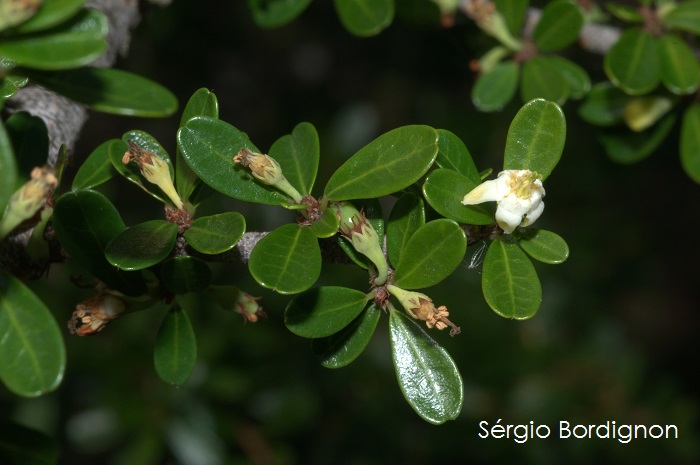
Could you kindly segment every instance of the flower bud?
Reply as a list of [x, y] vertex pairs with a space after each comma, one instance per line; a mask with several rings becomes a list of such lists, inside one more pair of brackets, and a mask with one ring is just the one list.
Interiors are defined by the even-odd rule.
[[20, 24], [32, 17], [41, 6], [43, 0], [0, 0], [0, 31]]
[[404, 290], [393, 285], [388, 285], [387, 290], [396, 297], [404, 308], [408, 315], [415, 319], [425, 321], [427, 328], [435, 328], [441, 330], [451, 326], [450, 336], [455, 336], [461, 332], [461, 328], [452, 323], [448, 318], [449, 314], [445, 306], [435, 307], [430, 298], [426, 295], [421, 293]]
[[358, 211], [352, 204], [345, 202], [339, 207], [340, 221], [340, 231], [343, 236], [349, 239], [355, 250], [369, 258], [375, 266], [377, 270], [377, 276], [374, 281], [374, 285], [381, 286], [386, 282], [388, 274], [388, 265], [385, 254], [381, 248], [378, 235], [372, 226], [367, 220], [364, 212]]
[[239, 152], [233, 159], [234, 162], [250, 169], [252, 176], [263, 184], [270, 185], [276, 188], [286, 195], [290, 197], [297, 203], [302, 200], [302, 196], [287, 180], [282, 171], [281, 167], [277, 161], [269, 155], [253, 152], [247, 148], [243, 148]]
[[122, 316], [127, 313], [127, 303], [119, 297], [109, 292], [102, 291], [78, 304], [68, 324], [71, 334], [76, 334], [80, 336], [92, 335], [101, 331], [112, 321]]
[[58, 180], [52, 169], [47, 166], [42, 167], [37, 167], [32, 170], [30, 180], [28, 181], [12, 195], [0, 224], [0, 240], [8, 234], [21, 223], [33, 217], [45, 204], [58, 184]]
[[243, 316], [245, 322], [256, 323], [260, 318], [267, 319], [267, 314], [257, 302], [262, 297], [255, 297], [231, 285], [221, 285], [223, 286], [211, 285], [208, 290], [209, 293], [224, 310], [233, 311]]
[[161, 158], [155, 154], [139, 146], [132, 141], [128, 141], [129, 149], [124, 155], [122, 159], [122, 164], [129, 164], [132, 160], [136, 162], [142, 175], [150, 182], [158, 186], [173, 203], [178, 210], [184, 209], [184, 205], [174, 186], [170, 173], [169, 165]]
[[522, 48], [522, 44], [512, 36], [510, 32], [503, 16], [498, 12], [494, 3], [489, 0], [474, 0], [467, 3], [466, 14], [485, 32], [498, 40], [504, 45], [512, 50], [517, 51]]

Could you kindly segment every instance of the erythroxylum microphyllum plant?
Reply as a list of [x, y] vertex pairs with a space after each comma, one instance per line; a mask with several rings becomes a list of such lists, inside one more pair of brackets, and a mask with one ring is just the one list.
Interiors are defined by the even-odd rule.
[[[98, 147], [76, 173], [72, 189], [56, 199], [52, 220], [58, 238], [70, 257], [98, 279], [95, 295], [78, 304], [68, 327], [79, 336], [98, 333], [112, 320], [164, 301], [171, 304], [155, 342], [154, 360], [157, 373], [166, 383], [181, 384], [187, 380], [196, 362], [196, 339], [186, 313], [184, 293], [208, 293], [220, 307], [238, 312], [250, 323], [267, 317], [256, 298], [230, 284], [214, 284], [207, 259], [232, 249], [245, 232], [245, 219], [236, 211], [196, 217], [196, 207], [215, 191], [239, 200], [288, 208], [297, 213], [295, 222], [277, 228], [259, 240], [249, 256], [249, 271], [260, 285], [282, 294], [295, 294], [284, 311], [284, 322], [292, 333], [312, 340], [312, 348], [325, 367], [336, 368], [350, 364], [366, 347], [383, 315], [387, 316], [394, 364], [400, 388], [410, 405], [426, 421], [437, 424], [458, 417], [463, 399], [462, 380], [454, 360], [428, 333], [446, 329], [452, 337], [459, 334], [460, 309], [448, 309], [421, 290], [440, 283], [460, 267], [469, 245], [491, 241], [483, 261], [482, 286], [486, 301], [496, 313], [506, 318], [525, 319], [533, 316], [541, 303], [541, 287], [530, 257], [546, 263], [561, 263], [569, 256], [564, 239], [552, 232], [529, 228], [544, 211], [544, 183], [562, 155], [566, 123], [558, 105], [541, 99], [528, 102], [514, 118], [507, 137], [503, 169], [496, 179], [484, 181], [492, 170], [479, 173], [465, 145], [451, 132], [422, 125], [404, 126], [385, 133], [355, 153], [329, 177], [323, 189], [314, 189], [320, 154], [319, 139], [313, 125], [303, 122], [273, 144], [265, 155], [243, 132], [218, 118], [218, 104], [214, 94], [202, 88], [193, 95], [182, 114], [174, 162], [157, 140], [142, 131], [131, 131]], [[126, 228], [115, 206], [94, 188], [110, 179], [115, 170], [165, 204], [165, 216]], [[321, 241], [334, 241], [349, 256], [348, 262], [368, 271], [368, 284], [359, 290], [338, 286], [313, 287], [321, 274]], [[378, 199], [389, 195], [396, 198], [393, 208], [385, 216]], [[55, 186], [54, 177], [44, 179], [45, 192]]]

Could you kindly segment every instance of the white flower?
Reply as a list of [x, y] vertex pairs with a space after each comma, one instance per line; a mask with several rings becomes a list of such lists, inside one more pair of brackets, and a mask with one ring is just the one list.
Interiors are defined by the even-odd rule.
[[499, 226], [509, 235], [517, 226], [526, 226], [534, 223], [544, 210], [544, 203], [542, 199], [545, 195], [545, 191], [537, 173], [529, 170], [506, 170], [499, 173], [497, 179], [483, 182], [467, 194], [461, 202], [465, 205], [472, 205], [490, 201], [496, 201], [498, 205], [496, 213], [496, 220]]

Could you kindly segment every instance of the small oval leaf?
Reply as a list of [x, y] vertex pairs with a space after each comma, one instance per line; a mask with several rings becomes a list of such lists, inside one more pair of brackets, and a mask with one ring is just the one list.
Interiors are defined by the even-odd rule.
[[334, 208], [326, 208], [322, 213], [320, 219], [312, 223], [310, 227], [315, 236], [319, 238], [326, 238], [331, 237], [337, 233], [339, 228], [339, 220]]
[[287, 224], [271, 232], [260, 240], [251, 253], [249, 263], [249, 270], [259, 284], [282, 294], [292, 294], [301, 292], [311, 287], [319, 277], [321, 269], [321, 254], [317, 239], [310, 228], [292, 224]]
[[325, 188], [325, 198], [336, 201], [366, 198], [377, 198], [397, 192], [419, 180], [427, 171], [433, 163], [437, 155], [438, 149], [437, 143], [438, 137], [437, 131], [429, 126], [415, 125], [401, 127], [385, 133], [361, 149], [349, 159], [332, 175]]
[[171, 252], [177, 238], [178, 226], [174, 223], [170, 223], [164, 220], [151, 220], [126, 229], [109, 241], [105, 249], [105, 256], [111, 264], [123, 270], [138, 270], [147, 268], [163, 261]]
[[245, 231], [246, 226], [244, 217], [239, 212], [226, 212], [221, 214], [201, 217], [193, 221], [189, 229], [185, 231], [184, 236], [190, 246], [201, 253], [208, 254], [217, 254], [222, 253], [233, 248], [243, 235]]
[[523, 66], [520, 91], [521, 91], [521, 98], [525, 103], [537, 98], [541, 98], [563, 105], [569, 97], [569, 87], [568, 82], [562, 73], [556, 62], [551, 60], [549, 56], [537, 56], [525, 62]]
[[114, 176], [116, 172], [109, 157], [109, 146], [115, 140], [108, 140], [96, 148], [81, 165], [76, 174], [72, 184], [72, 189], [89, 189], [100, 185], [106, 182]]
[[580, 99], [587, 95], [591, 89], [591, 81], [586, 71], [579, 65], [567, 59], [557, 56], [549, 56], [548, 60], [557, 68], [559, 72], [564, 78], [568, 86], [568, 96], [573, 99]]
[[511, 101], [515, 93], [519, 79], [519, 66], [516, 62], [509, 60], [498, 64], [489, 72], [481, 75], [474, 84], [471, 95], [472, 101], [479, 110], [486, 112], [498, 111], [502, 109], [507, 103]]
[[670, 34], [666, 34], [659, 39], [659, 47], [661, 63], [661, 79], [666, 88], [673, 93], [681, 95], [690, 94], [696, 91], [700, 85], [700, 67], [694, 53], [687, 43], [677, 36]]
[[417, 195], [410, 193], [406, 193], [400, 197], [394, 206], [390, 214], [387, 225], [386, 244], [388, 256], [394, 268], [399, 263], [402, 253], [413, 234], [421, 227], [425, 224], [425, 208], [422, 199]]
[[647, 32], [639, 28], [630, 28], [625, 31], [617, 42], [611, 48], [606, 55], [604, 61], [605, 72], [611, 81], [630, 95], [638, 95], [647, 93], [657, 87], [661, 78], [661, 68], [658, 49], [657, 39]]
[[166, 315], [161, 325], [155, 342], [154, 355], [154, 363], [156, 371], [161, 379], [165, 382], [179, 386], [185, 383], [190, 376], [194, 368], [197, 356], [197, 348], [195, 335], [189, 319], [184, 310], [178, 305], [174, 305]]
[[569, 248], [567, 243], [562, 237], [555, 233], [550, 231], [539, 229], [521, 229], [518, 230], [518, 243], [523, 250], [531, 257], [541, 262], [551, 264], [560, 264], [567, 260], [569, 253]]
[[311, 2], [311, 0], [247, 0], [248, 7], [250, 8], [254, 20], [257, 25], [264, 28], [276, 28], [291, 22], [305, 10]]
[[697, 183], [700, 183], [700, 105], [696, 103], [690, 106], [684, 114], [681, 128], [680, 143], [680, 155], [683, 168], [688, 175]]
[[444, 218], [429, 222], [416, 230], [407, 243], [395, 271], [393, 282], [398, 286], [404, 289], [415, 289], [433, 286], [448, 277], [460, 264], [466, 252], [467, 243], [465, 233], [456, 222]]
[[566, 122], [561, 108], [555, 103], [538, 99], [529, 102], [521, 108], [514, 118], [508, 131], [504, 159], [504, 170], [517, 169], [527, 169], [538, 172], [544, 180], [548, 177], [558, 162], [562, 154], [566, 136]]
[[494, 222], [494, 212], [488, 204], [466, 206], [461, 203], [465, 195], [477, 186], [480, 182], [475, 182], [454, 171], [445, 169], [437, 169], [429, 174], [423, 185], [423, 193], [429, 205], [443, 216], [464, 224], [487, 225]]
[[293, 298], [289, 303], [285, 311], [285, 324], [290, 331], [301, 337], [314, 338], [326, 337], [336, 333], [350, 324], [366, 306], [368, 300], [365, 294], [357, 290], [341, 287], [327, 286], [312, 289]]
[[396, 310], [390, 313], [390, 334], [392, 346], [392, 356], [399, 385], [404, 396], [413, 409], [425, 420], [433, 424], [441, 424], [448, 420], [456, 419], [461, 410], [463, 401], [463, 386], [461, 376], [455, 363], [445, 349], [440, 346], [420, 327], [406, 315]]
[[521, 320], [530, 318], [535, 315], [541, 303], [542, 295], [540, 282], [534, 266], [523, 251], [514, 243], [501, 240], [494, 240], [487, 251], [482, 268], [482, 289], [485, 299], [494, 312], [503, 317]]
[[0, 220], [4, 212], [7, 204], [15, 189], [15, 184], [17, 177], [17, 170], [14, 152], [9, 136], [2, 121], [0, 121], [0, 213]]
[[481, 182], [477, 168], [465, 144], [460, 138], [450, 131], [438, 129], [438, 154], [436, 159], [436, 163], [440, 168], [451, 169], [472, 180], [477, 183]]
[[580, 106], [578, 112], [582, 119], [591, 124], [599, 126], [612, 126], [622, 122], [624, 113], [626, 106], [634, 97], [630, 96], [609, 82], [605, 82], [594, 85], [585, 101]]
[[672, 4], [674, 8], [670, 10], [667, 14], [663, 16], [662, 21], [664, 25], [675, 29], [691, 33], [696, 35], [700, 35], [700, 0], [691, 0]]
[[391, 24], [394, 16], [394, 0], [334, 0], [335, 7], [339, 17], [343, 25], [348, 31], [357, 36], [364, 37], [375, 35]]
[[549, 52], [561, 49], [572, 44], [578, 37], [584, 22], [584, 17], [579, 7], [573, 3], [565, 0], [551, 1], [544, 7], [540, 20], [537, 24], [533, 33], [533, 41], [540, 51], [545, 52]]
[[302, 195], [310, 194], [315, 180], [319, 163], [320, 152], [318, 135], [313, 125], [309, 123], [304, 122], [297, 125], [290, 135], [286, 135], [277, 140], [270, 149], [268, 154], [279, 163], [286, 178]]

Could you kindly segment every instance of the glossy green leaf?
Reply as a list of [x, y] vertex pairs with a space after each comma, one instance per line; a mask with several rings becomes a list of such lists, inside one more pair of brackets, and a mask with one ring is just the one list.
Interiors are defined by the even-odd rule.
[[127, 143], [122, 140], [114, 140], [109, 141], [108, 152], [108, 156], [112, 165], [116, 171], [130, 181], [138, 186], [154, 198], [164, 203], [169, 203], [169, 199], [158, 186], [149, 182], [144, 178], [135, 162], [124, 164], [122, 161], [125, 152], [129, 150]]
[[[351, 203], [358, 211], [364, 212], [366, 218], [377, 234], [380, 245], [383, 237], [385, 228], [382, 209], [378, 199], [353, 200]], [[367, 269], [370, 262], [368, 258], [354, 249], [349, 240], [339, 234], [336, 237], [340, 246], [354, 263], [363, 268]]]
[[201, 253], [208, 254], [217, 254], [222, 253], [233, 248], [244, 234], [246, 225], [244, 217], [239, 212], [226, 212], [224, 213], [202, 217], [195, 219], [192, 223], [189, 229], [185, 231], [184, 236], [190, 246]]
[[682, 166], [685, 171], [695, 182], [700, 183], [700, 105], [696, 103], [688, 108], [684, 114], [681, 128], [680, 141], [680, 155]]
[[17, 177], [13, 188], [18, 189], [30, 179], [31, 171], [36, 167], [45, 165], [48, 156], [49, 146], [48, 134], [46, 126], [42, 119], [25, 112], [18, 112], [11, 115], [6, 122], [6, 129], [14, 151], [17, 168]]
[[[199, 194], [201, 181], [186, 162], [178, 145], [176, 152], [175, 181], [176, 190], [184, 202], [190, 200], [195, 205], [208, 195], [204, 192], [200, 193], [196, 198], [191, 197], [196, 190]], [[207, 116], [213, 118], [218, 118], [219, 112], [219, 108], [218, 101], [214, 93], [205, 88], [199, 88], [191, 97], [186, 105], [181, 117], [179, 127], [185, 126], [188, 120], [196, 116]], [[208, 186], [205, 190], [211, 192]]]
[[638, 162], [644, 159], [653, 153], [666, 138], [672, 129], [676, 119], [676, 115], [672, 113], [666, 116], [658, 123], [646, 131], [633, 133], [628, 130], [613, 130], [601, 133], [598, 138], [601, 143], [604, 147], [609, 158], [614, 161], [621, 164], [629, 164]]
[[542, 297], [541, 285], [533, 264], [517, 244], [503, 240], [496, 240], [491, 243], [484, 260], [482, 271], [482, 290], [486, 301], [493, 311], [503, 317], [521, 320], [531, 318], [537, 311], [541, 303]]
[[690, 94], [696, 91], [700, 85], [700, 66], [694, 53], [684, 40], [673, 34], [668, 34], [661, 37], [659, 41], [659, 47], [661, 66], [661, 80], [668, 90], [676, 94]]
[[254, 20], [257, 25], [264, 28], [273, 28], [282, 26], [292, 21], [302, 13], [308, 6], [312, 0], [247, 0], [248, 7], [250, 8]]
[[494, 223], [494, 212], [488, 204], [466, 206], [461, 203], [465, 196], [481, 182], [475, 182], [455, 171], [444, 169], [437, 169], [429, 174], [422, 187], [425, 198], [430, 206], [443, 216], [464, 224], [485, 225]]
[[3, 458], [3, 464], [10, 465], [55, 465], [59, 463], [60, 451], [58, 441], [48, 435], [13, 422], [4, 419], [0, 421], [0, 458]]
[[577, 64], [567, 59], [557, 56], [549, 56], [548, 60], [555, 65], [559, 72], [564, 78], [568, 85], [568, 92], [569, 98], [576, 99], [582, 98], [590, 92], [591, 88], [591, 83], [590, 78], [585, 70]]
[[66, 362], [64, 342], [56, 321], [49, 310], [39, 298], [19, 280], [0, 269], [0, 339], [2, 347], [0, 351], [0, 379], [11, 392], [26, 397], [35, 397], [56, 389], [63, 377]]
[[335, 7], [341, 22], [348, 31], [357, 36], [364, 37], [376, 35], [392, 23], [394, 15], [394, 0], [334, 0]]
[[455, 363], [445, 349], [440, 346], [419, 326], [401, 311], [392, 311], [389, 318], [393, 360], [398, 382], [404, 396], [413, 409], [425, 420], [433, 424], [441, 424], [448, 420], [456, 419], [461, 410], [463, 401], [463, 386], [461, 376]]
[[574, 3], [564, 0], [558, 0], [547, 3], [542, 11], [542, 15], [533, 32], [533, 41], [540, 51], [545, 52], [550, 52], [564, 48], [574, 43], [577, 39], [584, 23], [584, 17], [579, 7]]
[[638, 95], [647, 93], [657, 87], [661, 78], [661, 67], [657, 39], [647, 32], [639, 28], [632, 28], [625, 31], [617, 42], [607, 53], [604, 60], [604, 66], [606, 74], [613, 83], [630, 95]]
[[197, 346], [194, 331], [187, 315], [181, 307], [175, 304], [166, 315], [161, 325], [155, 342], [154, 355], [154, 362], [156, 371], [161, 379], [169, 384], [182, 385], [188, 380], [195, 366], [197, 355]]
[[515, 61], [509, 60], [498, 64], [489, 72], [481, 75], [474, 84], [471, 95], [472, 101], [477, 108], [482, 111], [488, 112], [501, 110], [507, 103], [511, 101], [516, 91], [520, 73], [519, 66]]
[[101, 55], [106, 47], [106, 37], [108, 29], [108, 22], [103, 14], [95, 10], [84, 10], [70, 20], [51, 29], [44, 31], [40, 34], [17, 35], [0, 41], [0, 54], [10, 58], [19, 65], [31, 68], [45, 70], [58, 70], [83, 66], [93, 61]]
[[518, 245], [531, 257], [541, 262], [551, 264], [559, 264], [565, 262], [569, 255], [569, 248], [567, 243], [562, 237], [555, 233], [550, 231], [539, 229], [519, 229], [517, 232]]
[[428, 126], [414, 125], [397, 128], [382, 135], [361, 149], [342, 165], [331, 177], [325, 189], [325, 197], [330, 200], [348, 200], [366, 198], [377, 198], [397, 192], [419, 180], [433, 164], [438, 152], [438, 135], [436, 130]]
[[162, 282], [167, 289], [176, 294], [184, 294], [190, 292], [202, 292], [210, 285], [212, 276], [211, 270], [207, 264], [202, 260], [196, 257], [188, 256], [176, 257], [165, 260], [160, 269], [160, 275]]
[[516, 37], [520, 37], [522, 30], [524, 21], [529, 3], [529, 0], [494, 0], [494, 3], [498, 11], [503, 17], [511, 34]]
[[525, 62], [523, 66], [520, 87], [521, 99], [526, 102], [539, 98], [551, 101], [561, 105], [565, 103], [569, 96], [569, 85], [567, 80], [562, 73], [557, 63], [546, 56], [537, 56]]
[[356, 359], [365, 349], [369, 343], [379, 321], [382, 311], [375, 303], [368, 307], [348, 325], [336, 333], [329, 336], [312, 340], [312, 349], [321, 359], [321, 364], [327, 368], [340, 368], [346, 366]]
[[53, 217], [53, 224], [60, 243], [72, 259], [110, 287], [128, 295], [139, 295], [146, 292], [145, 283], [141, 274], [122, 271], [112, 266], [105, 258], [104, 251], [106, 244], [114, 237], [126, 228], [118, 212], [108, 199], [98, 192], [87, 190], [67, 192], [59, 198], [54, 208]]
[[13, 33], [26, 33], [40, 31], [57, 25], [69, 19], [80, 11], [86, 0], [43, 0], [40, 8], [34, 16], [13, 30]]
[[229, 124], [214, 118], [200, 116], [190, 119], [178, 132], [178, 144], [184, 158], [196, 174], [207, 184], [224, 195], [241, 200], [272, 205], [280, 205], [288, 202], [288, 198], [271, 187], [262, 185], [254, 179], [247, 169], [239, 165], [234, 164], [233, 159], [241, 149], [247, 148], [255, 152], [261, 153], [252, 143], [245, 134]]
[[606, 9], [615, 17], [623, 21], [635, 23], [640, 23], [644, 22], [644, 18], [640, 11], [636, 8], [631, 6], [626, 5], [622, 5], [611, 2], [607, 2], [605, 5]]
[[163, 261], [171, 252], [177, 238], [178, 226], [174, 223], [170, 223], [164, 220], [152, 220], [128, 228], [114, 237], [106, 246], [105, 255], [108, 261], [113, 265], [123, 270], [138, 270], [147, 268]]
[[590, 93], [579, 108], [579, 114], [583, 120], [591, 124], [599, 126], [612, 126], [622, 122], [625, 108], [628, 102], [633, 98], [609, 82], [603, 82], [593, 86]]
[[311, 287], [319, 277], [321, 269], [321, 254], [317, 239], [310, 228], [292, 224], [287, 224], [271, 232], [260, 240], [250, 254], [249, 269], [252, 275], [259, 284], [282, 294], [292, 294], [301, 292]]
[[[0, 79], [0, 109], [2, 109], [4, 105], [5, 101], [14, 96], [16, 92], [19, 88], [24, 87], [28, 82], [28, 78], [20, 76], [6, 76]], [[2, 68], [0, 65], [0, 71]]]
[[172, 115], [177, 109], [178, 101], [174, 94], [164, 87], [157, 83], [139, 75], [124, 71], [110, 68], [97, 68], [87, 67], [73, 70], [51, 73], [29, 72], [30, 78], [35, 82], [80, 103], [84, 104], [97, 111], [114, 114], [147, 117], [163, 117]]
[[14, 152], [9, 136], [1, 119], [0, 122], [0, 220], [4, 212], [7, 204], [15, 189], [15, 184], [17, 177], [17, 170]]
[[72, 184], [72, 189], [89, 189], [100, 185], [106, 182], [114, 176], [116, 172], [109, 158], [109, 146], [115, 140], [108, 140], [96, 148], [81, 165], [76, 174]]
[[285, 311], [285, 324], [290, 331], [299, 336], [310, 338], [319, 338], [329, 336], [336, 333], [346, 327], [360, 314], [367, 304], [366, 294], [357, 290], [342, 287], [326, 286], [312, 289], [293, 298], [289, 303]]
[[402, 253], [413, 234], [421, 227], [425, 224], [425, 208], [422, 199], [418, 196], [412, 193], [406, 193], [400, 197], [394, 206], [390, 214], [387, 225], [386, 244], [388, 256], [392, 265], [395, 267], [400, 261]]
[[439, 128], [438, 133], [438, 154], [436, 159], [436, 163], [439, 167], [456, 171], [475, 182], [480, 182], [478, 171], [469, 151], [463, 141], [453, 133]]
[[662, 22], [665, 26], [682, 31], [689, 32], [696, 35], [700, 35], [700, 0], [690, 0], [688, 1], [680, 2], [662, 18]]
[[322, 211], [321, 218], [318, 220], [313, 222], [310, 227], [315, 236], [319, 238], [326, 238], [331, 237], [338, 232], [339, 222], [337, 214], [334, 208], [327, 208]]
[[404, 289], [415, 289], [433, 286], [446, 278], [460, 265], [465, 254], [467, 245], [465, 233], [457, 223], [449, 219], [444, 218], [428, 222], [417, 230], [410, 238], [403, 251], [400, 261], [396, 267], [393, 279], [394, 284]]
[[286, 135], [277, 140], [270, 149], [268, 155], [278, 161], [287, 180], [304, 196], [310, 194], [316, 177], [319, 163], [320, 151], [318, 135], [313, 125], [309, 123], [304, 122], [297, 125], [290, 135]]
[[544, 180], [549, 176], [561, 157], [566, 137], [566, 123], [563, 112], [557, 104], [540, 99], [526, 103], [518, 112], [512, 122], [507, 136], [504, 159], [504, 170], [517, 169], [527, 169], [538, 172]]

